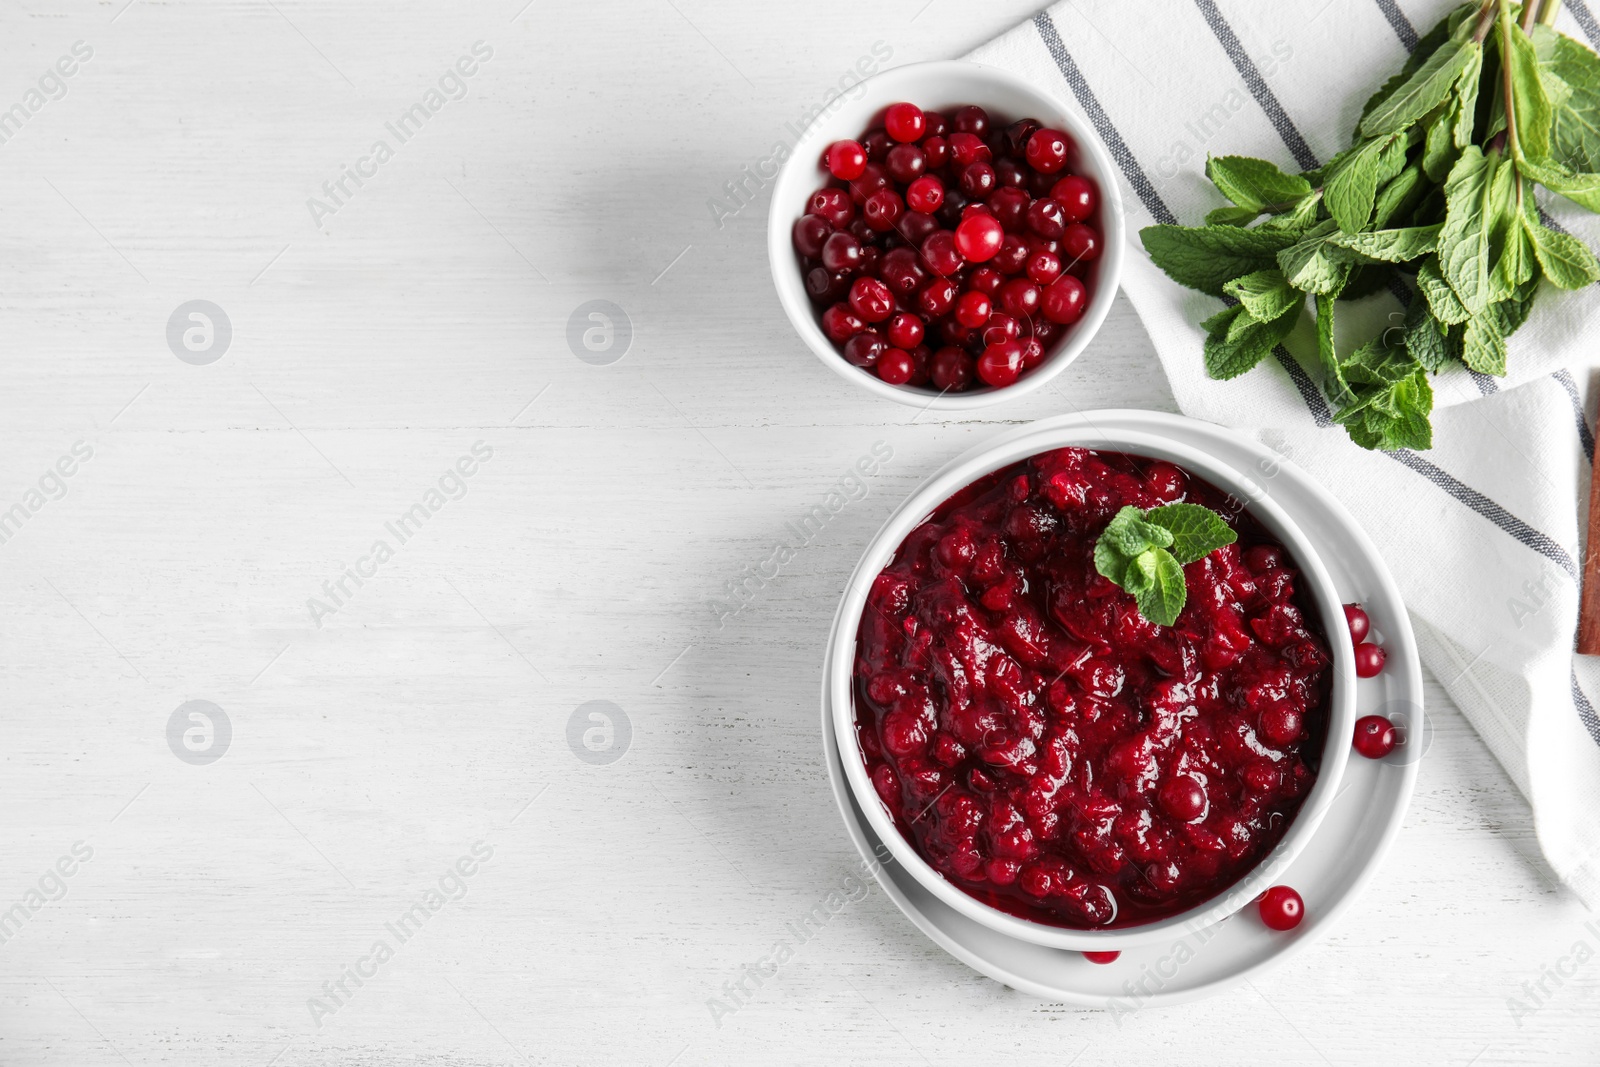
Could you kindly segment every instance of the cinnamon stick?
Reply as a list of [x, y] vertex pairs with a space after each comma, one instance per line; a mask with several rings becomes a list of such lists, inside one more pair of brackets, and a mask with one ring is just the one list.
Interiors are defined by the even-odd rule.
[[1577, 650], [1580, 654], [1593, 656], [1600, 655], [1600, 472], [1595, 469], [1595, 457], [1591, 454], [1591, 478], [1585, 559], [1583, 571]]

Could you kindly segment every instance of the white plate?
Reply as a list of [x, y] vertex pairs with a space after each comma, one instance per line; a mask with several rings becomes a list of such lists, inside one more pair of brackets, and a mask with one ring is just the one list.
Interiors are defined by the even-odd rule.
[[1122, 1011], [1198, 998], [1219, 991], [1275, 964], [1325, 932], [1365, 887], [1401, 824], [1428, 739], [1423, 721], [1420, 660], [1401, 598], [1375, 547], [1342, 506], [1306, 474], [1263, 446], [1210, 423], [1156, 412], [1120, 410], [1092, 412], [1029, 424], [1002, 435], [983, 447], [1035, 435], [1064, 424], [1085, 423], [1101, 429], [1143, 431], [1200, 449], [1241, 471], [1252, 472], [1312, 541], [1345, 602], [1362, 601], [1389, 656], [1380, 676], [1358, 682], [1358, 714], [1383, 713], [1406, 725], [1413, 736], [1383, 762], [1352, 757], [1344, 774], [1344, 788], [1308, 845], [1278, 880], [1299, 890], [1306, 903], [1307, 918], [1294, 932], [1278, 933], [1263, 927], [1250, 907], [1215, 926], [1161, 943], [1126, 950], [1112, 965], [1090, 964], [1080, 953], [1028, 944], [986, 928], [942, 902], [893, 862], [880, 867], [876, 858], [887, 853], [855, 804], [840, 759], [825, 682], [822, 703], [825, 755], [833, 790], [848, 830], [864, 858], [872, 861], [883, 889], [913, 923], [946, 951], [979, 972], [1016, 989], [1051, 1000]]

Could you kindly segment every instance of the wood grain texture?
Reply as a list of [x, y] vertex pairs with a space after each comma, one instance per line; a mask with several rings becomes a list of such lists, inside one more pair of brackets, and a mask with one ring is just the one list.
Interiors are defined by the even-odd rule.
[[[0, 779], [0, 909], [24, 898], [80, 840], [94, 853], [0, 948], [0, 1061], [6, 1064], [639, 1063], [817, 1062], [1594, 1063], [1600, 1056], [1600, 962], [1583, 963], [1523, 1019], [1506, 1002], [1585, 939], [1587, 914], [1547, 881], [1525, 806], [1461, 717], [1431, 688], [1435, 737], [1399, 847], [1337, 933], [1268, 978], [1205, 1003], [1118, 1019], [1033, 1001], [971, 972], [925, 941], [878, 892], [850, 907], [719, 1028], [705, 1005], [855, 864], [821, 770], [816, 701], [821, 646], [843, 580], [886, 512], [934, 468], [1007, 422], [1103, 406], [1173, 407], [1147, 338], [1125, 301], [1059, 386], [977, 418], [943, 419], [872, 400], [817, 364], [786, 325], [765, 272], [764, 196], [718, 227], [706, 205], [879, 40], [902, 62], [960, 54], [1033, 13], [1023, 0], [757, 5], [722, 0], [448, 3], [17, 0], [0, 12], [0, 108], [20, 99], [80, 39], [95, 53], [0, 151], [1, 510], [22, 499], [78, 440], [94, 453], [0, 550], [0, 670], [9, 732]], [[878, 440], [894, 457], [785, 570], [722, 627], [708, 605]], [[494, 57], [319, 230], [305, 204], [480, 39]], [[306, 606], [480, 440], [493, 458], [319, 628]], [[320, 1027], [306, 1006], [480, 840], [494, 855]], [[620, 363], [591, 367], [567, 349], [567, 317], [591, 298], [623, 306], [635, 333]], [[213, 300], [233, 324], [230, 350], [208, 367], [178, 361], [164, 335], [175, 307]], [[168, 748], [168, 717], [194, 698], [220, 705], [234, 730], [224, 758], [196, 767]], [[633, 728], [622, 760], [590, 766], [567, 746], [567, 720], [589, 700], [614, 701]]]

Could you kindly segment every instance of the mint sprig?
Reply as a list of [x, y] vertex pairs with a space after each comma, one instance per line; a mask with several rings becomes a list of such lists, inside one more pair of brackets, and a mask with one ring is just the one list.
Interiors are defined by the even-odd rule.
[[1145, 511], [1133, 506], [1124, 506], [1110, 522], [1095, 544], [1094, 559], [1097, 572], [1134, 596], [1141, 615], [1154, 624], [1173, 626], [1186, 601], [1186, 586], [1182, 566], [1195, 561], [1236, 540], [1238, 536], [1221, 515], [1199, 504], [1177, 503]]
[[[1203, 358], [1210, 377], [1229, 380], [1253, 369], [1294, 331], [1309, 304], [1314, 310], [1315, 363], [1335, 420], [1363, 447], [1388, 450], [1431, 447], [1433, 392], [1427, 378], [1455, 365], [1496, 376], [1506, 374], [1507, 338], [1525, 322], [1537, 294], [1550, 289], [1581, 289], [1600, 279], [1600, 262], [1580, 240], [1546, 225], [1533, 200], [1535, 184], [1600, 214], [1600, 56], [1551, 28], [1562, 0], [1467, 0], [1424, 36], [1405, 64], [1365, 104], [1350, 146], [1314, 170], [1289, 175], [1268, 161], [1236, 156], [1211, 157], [1205, 173], [1229, 203], [1207, 213], [1204, 226], [1157, 225], [1140, 232], [1151, 259], [1178, 283], [1223, 299], [1227, 306], [1204, 321]], [[1334, 345], [1335, 304], [1403, 287], [1413, 289], [1403, 326], [1341, 350]]]

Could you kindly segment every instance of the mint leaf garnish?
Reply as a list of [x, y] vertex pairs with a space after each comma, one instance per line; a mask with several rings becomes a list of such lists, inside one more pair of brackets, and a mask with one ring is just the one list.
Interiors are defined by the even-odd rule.
[[1124, 506], [1103, 531], [1095, 546], [1094, 557], [1097, 572], [1135, 597], [1140, 614], [1154, 624], [1173, 626], [1186, 601], [1186, 586], [1182, 565], [1195, 561], [1236, 540], [1238, 536], [1221, 515], [1198, 504], [1179, 503], [1159, 507], [1146, 512], [1134, 506]]
[[1179, 564], [1186, 564], [1202, 558], [1214, 551], [1237, 540], [1237, 534], [1217, 512], [1200, 505], [1189, 503], [1176, 503], [1152, 509], [1146, 516], [1148, 522], [1170, 531], [1172, 538], [1170, 551]]

